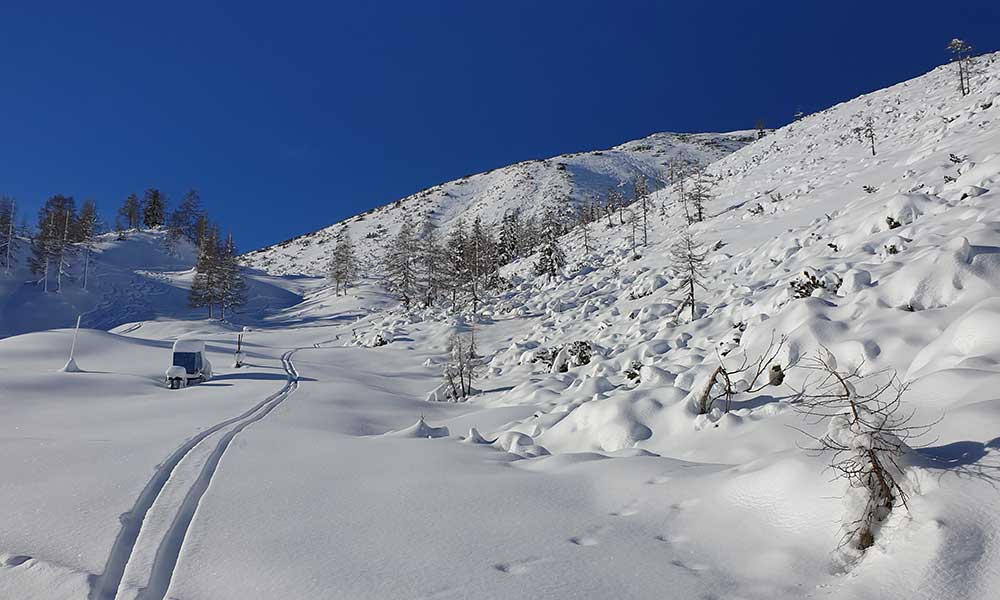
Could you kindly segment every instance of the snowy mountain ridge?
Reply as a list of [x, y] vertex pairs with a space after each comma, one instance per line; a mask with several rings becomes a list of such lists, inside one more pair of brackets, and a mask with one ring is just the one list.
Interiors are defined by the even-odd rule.
[[495, 222], [508, 211], [518, 209], [531, 213], [546, 200], [566, 196], [576, 201], [605, 198], [609, 188], [619, 189], [626, 197], [631, 196], [631, 185], [641, 174], [646, 177], [652, 190], [664, 187], [669, 179], [668, 164], [672, 159], [699, 165], [711, 163], [756, 139], [756, 132], [738, 131], [730, 133], [658, 133], [605, 150], [567, 154], [547, 159], [529, 160], [437, 185], [311, 233], [245, 254], [243, 258], [246, 265], [277, 275], [292, 274], [321, 275], [325, 274], [335, 232], [341, 225], [346, 225], [362, 256], [369, 256], [380, 249], [385, 237], [396, 232], [404, 214], [416, 222], [429, 215], [440, 226], [446, 227], [460, 219], [470, 220], [479, 215], [487, 222]]

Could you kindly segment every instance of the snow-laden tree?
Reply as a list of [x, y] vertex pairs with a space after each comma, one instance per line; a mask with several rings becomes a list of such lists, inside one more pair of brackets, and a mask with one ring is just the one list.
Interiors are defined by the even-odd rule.
[[418, 278], [416, 258], [417, 247], [412, 222], [405, 216], [399, 231], [386, 249], [382, 260], [384, 285], [388, 292], [393, 295], [406, 307], [411, 306], [419, 297]]
[[449, 358], [443, 369], [443, 377], [445, 384], [445, 397], [449, 400], [455, 402], [464, 401], [474, 393], [473, 383], [479, 377], [482, 366], [482, 360], [476, 355], [473, 337], [454, 333], [449, 340]]
[[694, 238], [689, 227], [683, 227], [678, 240], [671, 246], [670, 255], [675, 276], [673, 283], [673, 290], [684, 293], [684, 299], [679, 309], [681, 312], [685, 307], [689, 307], [692, 321], [696, 318], [696, 288], [706, 289], [703, 283], [703, 274], [706, 262], [707, 252]]
[[348, 228], [344, 226], [336, 232], [333, 250], [328, 267], [328, 279], [334, 284], [335, 293], [338, 297], [343, 289], [345, 295], [347, 288], [357, 279], [357, 259]]
[[499, 228], [498, 250], [500, 262], [507, 264], [522, 257], [526, 248], [523, 226], [520, 209], [517, 208], [504, 212]]
[[467, 261], [468, 237], [464, 220], [460, 218], [450, 229], [444, 245], [444, 269], [447, 292], [450, 297], [452, 311], [459, 311], [464, 304], [466, 291], [472, 275]]
[[238, 254], [232, 234], [229, 234], [225, 242], [217, 251], [217, 266], [219, 272], [216, 278], [217, 286], [214, 294], [220, 308], [220, 318], [225, 319], [227, 311], [243, 305], [246, 301], [246, 283], [239, 263]]
[[143, 222], [146, 228], [152, 228], [161, 226], [165, 224], [166, 216], [166, 198], [162, 191], [155, 188], [150, 188], [145, 191], [144, 197], [143, 218]]
[[545, 275], [548, 281], [552, 281], [559, 274], [566, 263], [566, 257], [559, 240], [563, 228], [558, 210], [554, 206], [549, 206], [544, 213], [542, 221], [540, 246], [538, 251], [539, 257], [534, 265], [535, 275]]
[[874, 119], [870, 116], [865, 117], [865, 118], [860, 126], [853, 128], [853, 132], [861, 143], [868, 142], [873, 156], [876, 156], [876, 149], [875, 142], [876, 136]]
[[972, 68], [974, 67], [972, 54], [974, 49], [967, 43], [960, 39], [956, 38], [951, 40], [947, 47], [952, 56], [952, 62], [956, 63], [958, 68], [959, 82], [959, 87], [960, 93], [964, 96], [971, 93], [971, 87], [970, 80]]

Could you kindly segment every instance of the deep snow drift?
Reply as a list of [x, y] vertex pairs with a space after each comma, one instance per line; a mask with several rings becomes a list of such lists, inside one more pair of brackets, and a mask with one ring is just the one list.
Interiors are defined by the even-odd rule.
[[[693, 321], [681, 307], [667, 250], [681, 221], [674, 191], [659, 190], [651, 242], [634, 259], [626, 227], [591, 226], [598, 252], [584, 257], [578, 232], [562, 240], [573, 263], [554, 283], [532, 276], [530, 260], [504, 268], [512, 286], [490, 297], [477, 315], [455, 315], [439, 309], [402, 310], [369, 281], [338, 297], [319, 280], [257, 276], [302, 300], [225, 324], [164, 318], [107, 332], [82, 331], [76, 354], [82, 373], [61, 373], [73, 332], [63, 329], [0, 339], [0, 474], [0, 597], [25, 598], [851, 598], [992, 598], [1000, 594], [1000, 509], [996, 503], [1000, 461], [1000, 55], [982, 57], [968, 97], [958, 95], [950, 66], [809, 116], [712, 163], [716, 182], [707, 220], [692, 227], [697, 239], [713, 247]], [[826, 467], [829, 458], [803, 450], [828, 424], [802, 418], [794, 392], [811, 386], [808, 369], [788, 368], [783, 384], [733, 396], [731, 411], [695, 409], [713, 370], [756, 358], [782, 338], [774, 360], [787, 367], [814, 356], [882, 382], [890, 370], [911, 384], [901, 409], [932, 428], [906, 456], [901, 482], [910, 500], [890, 511], [865, 555], [838, 550], [844, 525], [857, 517], [856, 495]], [[489, 364], [476, 397], [462, 404], [425, 401], [439, 382], [449, 334], [472, 327]], [[218, 376], [207, 384], [170, 392], [161, 383], [171, 341], [183, 335], [205, 340]], [[307, 271], [322, 262], [322, 249], [274, 256], [282, 272]], [[249, 324], [247, 368], [231, 369], [235, 330]], [[851, 131], [870, 115], [875, 120], [877, 155]], [[548, 361], [572, 342], [585, 342], [590, 360]]]

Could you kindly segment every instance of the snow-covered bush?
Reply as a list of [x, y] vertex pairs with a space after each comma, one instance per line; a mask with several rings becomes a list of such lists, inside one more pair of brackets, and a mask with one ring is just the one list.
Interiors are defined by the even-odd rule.
[[817, 289], [823, 289], [834, 291], [840, 287], [840, 277], [833, 273], [828, 273], [821, 276], [819, 272], [810, 268], [806, 268], [802, 273], [802, 275], [791, 281], [790, 285], [793, 297], [798, 299], [810, 297]]

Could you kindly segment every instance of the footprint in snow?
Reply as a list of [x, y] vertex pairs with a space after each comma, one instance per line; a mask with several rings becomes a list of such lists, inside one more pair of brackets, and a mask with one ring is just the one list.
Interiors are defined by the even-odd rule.
[[658, 535], [654, 536], [654, 539], [661, 542], [671, 544], [682, 544], [688, 541], [687, 537], [679, 535], [667, 535]]
[[526, 573], [530, 571], [530, 565], [543, 560], [537, 557], [527, 557], [529, 558], [494, 564], [493, 567], [496, 570], [506, 574], [518, 575]]
[[568, 541], [575, 545], [587, 547], [590, 546], [595, 546], [600, 542], [596, 538], [588, 536], [576, 536], [570, 538]]
[[606, 526], [597, 526], [589, 528], [584, 534], [569, 538], [568, 541], [574, 545], [587, 547], [592, 546], [597, 546], [600, 542], [599, 535], [607, 531], [608, 527]]
[[618, 510], [608, 513], [612, 516], [617, 516], [626, 517], [635, 515], [639, 513], [639, 511], [636, 507], [638, 503], [636, 502], [631, 502]]
[[682, 561], [678, 560], [674, 560], [670, 563], [677, 567], [684, 569], [693, 573], [698, 573], [710, 570], [709, 569], [709, 566], [704, 564], [698, 563], [686, 563]]
[[700, 499], [695, 498], [673, 503], [670, 507], [674, 510], [683, 510], [687, 509], [692, 508], [700, 503]]
[[14, 555], [8, 556], [3, 560], [3, 565], [7, 567], [14, 567], [19, 566], [32, 559], [32, 557], [27, 555]]
[[668, 475], [659, 475], [654, 477], [647, 481], [647, 484], [654, 485], [658, 485], [666, 483], [672, 480], [672, 477]]

